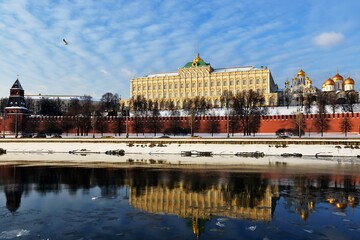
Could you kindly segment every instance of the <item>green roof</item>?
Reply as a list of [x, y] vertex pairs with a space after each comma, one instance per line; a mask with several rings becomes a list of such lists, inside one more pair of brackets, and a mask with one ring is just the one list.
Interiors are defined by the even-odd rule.
[[201, 59], [198, 53], [197, 55], [194, 59], [194, 60], [185, 64], [184, 68], [190, 68], [199, 67], [203, 67], [210, 66], [210, 64], [205, 62], [202, 58]]

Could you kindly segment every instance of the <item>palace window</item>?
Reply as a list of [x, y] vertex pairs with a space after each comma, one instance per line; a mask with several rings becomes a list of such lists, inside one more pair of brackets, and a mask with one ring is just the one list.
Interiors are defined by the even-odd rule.
[[156, 90], [156, 85], [153, 85], [153, 90]]
[[210, 86], [213, 87], [214, 86], [214, 82], [212, 81]]
[[259, 84], [259, 79], [256, 79], [256, 84]]
[[239, 80], [236, 80], [236, 85], [239, 85]]
[[148, 90], [151, 90], [151, 86], [148, 86]]
[[182, 82], [180, 87], [183, 88], [184, 88], [184, 84]]
[[251, 78], [250, 83], [251, 84], [253, 84], [253, 80]]
[[230, 84], [231, 87], [233, 85], [233, 81], [231, 79], [229, 84]]
[[263, 79], [263, 83], [266, 83], [266, 79]]
[[223, 86], [226, 86], [227, 85], [227, 81], [223, 81]]
[[204, 84], [204, 87], [207, 87], [208, 85], [206, 81]]
[[195, 87], [195, 83], [192, 83], [192, 87], [194, 88]]
[[169, 86], [169, 89], [172, 89], [172, 84], [170, 82]]
[[174, 88], [177, 89], [178, 88], [178, 84], [176, 82]]
[[202, 87], [202, 84], [200, 83], [199, 82], [198, 87]]
[[220, 86], [220, 81], [217, 81], [217, 86]]
[[168, 88], [167, 87], [167, 84], [164, 84], [164, 89]]
[[243, 80], [243, 85], [246, 85], [246, 80]]
[[186, 88], [189, 88], [189, 83], [186, 83]]

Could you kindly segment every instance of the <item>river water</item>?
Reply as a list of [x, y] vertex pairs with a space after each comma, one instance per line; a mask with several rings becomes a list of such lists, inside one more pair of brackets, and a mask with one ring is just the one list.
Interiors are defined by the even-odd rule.
[[184, 166], [166, 167], [154, 166], [150, 167], [94, 164], [81, 165], [7, 164], [0, 165], [0, 239], [264, 239], [359, 239], [360, 231], [360, 165], [352, 164], [325, 165], [314, 167], [292, 167], [287, 165], [214, 167], [198, 166], [188, 167]]

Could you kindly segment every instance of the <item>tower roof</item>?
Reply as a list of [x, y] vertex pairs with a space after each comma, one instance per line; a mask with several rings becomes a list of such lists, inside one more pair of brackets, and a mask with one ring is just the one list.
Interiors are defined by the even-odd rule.
[[184, 67], [185, 68], [198, 67], [202, 67], [209, 66], [210, 64], [205, 62], [200, 56], [198, 52], [196, 56], [193, 60], [193, 61], [187, 63]]
[[19, 80], [17, 79], [14, 83], [12, 87], [10, 88], [13, 89], [23, 89], [21, 85]]

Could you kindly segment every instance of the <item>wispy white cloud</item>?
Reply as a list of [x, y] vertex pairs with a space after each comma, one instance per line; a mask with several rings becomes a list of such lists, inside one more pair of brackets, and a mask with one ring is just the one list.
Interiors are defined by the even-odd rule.
[[345, 39], [345, 35], [339, 32], [325, 32], [327, 33], [322, 33], [318, 35], [313, 39], [315, 44], [324, 47], [330, 47], [338, 44], [344, 41]]

